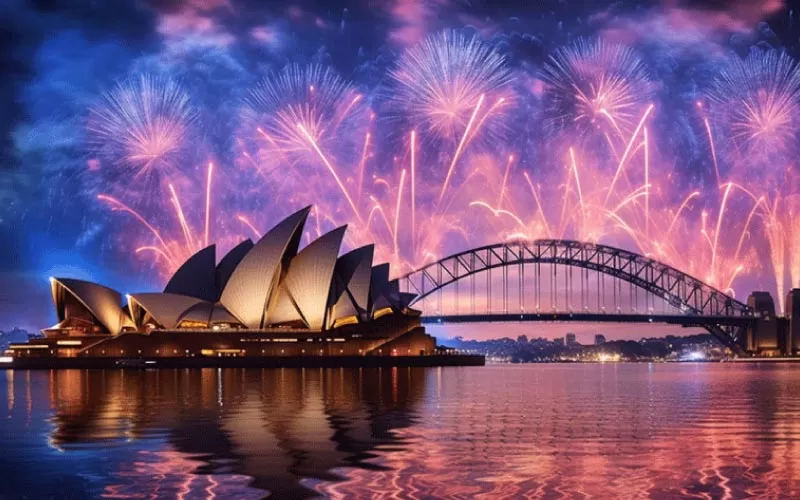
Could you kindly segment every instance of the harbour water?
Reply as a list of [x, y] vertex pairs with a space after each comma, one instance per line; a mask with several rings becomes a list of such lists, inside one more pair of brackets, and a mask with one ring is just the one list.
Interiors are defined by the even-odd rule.
[[482, 367], [337, 369], [227, 369], [0, 371], [0, 471], [0, 498], [261, 498], [269, 494], [276, 498], [332, 497], [337, 498], [585, 498], [800, 498], [800, 364], [625, 364], [498, 365]]

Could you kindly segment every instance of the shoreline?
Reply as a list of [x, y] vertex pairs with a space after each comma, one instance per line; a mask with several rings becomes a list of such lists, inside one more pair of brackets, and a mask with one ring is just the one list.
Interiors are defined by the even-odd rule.
[[800, 363], [800, 357], [754, 357], [752, 358], [736, 358], [712, 360], [630, 360], [608, 361], [592, 361], [562, 360], [544, 361], [522, 362], [499, 362], [487, 360], [486, 365], [515, 365], [538, 364], [647, 364], [654, 363], [665, 364], [726, 363], [759, 363], [763, 362], [770, 363]]
[[425, 356], [314, 356], [292, 357], [211, 357], [111, 358], [16, 358], [1, 368], [20, 370], [85, 369], [147, 369], [170, 368], [346, 368], [401, 367], [479, 366], [483, 366], [487, 363], [483, 355], [427, 355]]

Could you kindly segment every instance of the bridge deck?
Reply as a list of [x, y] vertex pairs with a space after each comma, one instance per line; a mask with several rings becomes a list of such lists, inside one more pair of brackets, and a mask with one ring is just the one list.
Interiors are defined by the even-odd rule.
[[663, 323], [679, 325], [689, 327], [695, 326], [700, 327], [711, 325], [747, 326], [757, 319], [753, 316], [710, 316], [616, 313], [493, 313], [491, 314], [436, 315], [427, 315], [422, 317], [422, 323], [429, 324], [479, 323], [504, 322], [562, 322], [566, 321], [577, 322], [634, 323]]

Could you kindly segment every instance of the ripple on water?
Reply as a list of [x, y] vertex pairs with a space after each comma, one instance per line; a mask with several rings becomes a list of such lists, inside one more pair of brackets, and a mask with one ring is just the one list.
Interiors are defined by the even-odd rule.
[[620, 364], [616, 365], [535, 365], [437, 369], [329, 370], [205, 370], [34, 372], [0, 381], [0, 402], [5, 402], [6, 419], [0, 421], [0, 443], [4, 450], [0, 463], [6, 479], [0, 483], [0, 497], [50, 497], [68, 493], [75, 497], [259, 498], [269, 493], [278, 498], [303, 498], [318, 495], [340, 498], [398, 497], [403, 498], [643, 498], [785, 498], [800, 497], [800, 365], [746, 366], [729, 364], [670, 365]]

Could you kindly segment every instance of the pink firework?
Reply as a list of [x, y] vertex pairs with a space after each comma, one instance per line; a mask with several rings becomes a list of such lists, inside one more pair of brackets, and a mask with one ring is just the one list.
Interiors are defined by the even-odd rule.
[[445, 30], [426, 39], [402, 54], [394, 70], [389, 73], [394, 83], [390, 101], [422, 135], [457, 140], [473, 118], [475, 129], [482, 128], [486, 131], [497, 130], [498, 116], [504, 108], [511, 105], [513, 98], [511, 87], [513, 77], [502, 55], [476, 36], [468, 36], [454, 30]]
[[[243, 216], [238, 216], [241, 232], [221, 231], [214, 232], [213, 197], [214, 164], [209, 163], [206, 170], [203, 190], [189, 193], [188, 202], [180, 197], [178, 189], [171, 183], [167, 184], [165, 206], [171, 206], [170, 214], [174, 217], [171, 224], [156, 221], [146, 213], [135, 209], [117, 197], [107, 194], [98, 194], [97, 199], [109, 206], [111, 210], [126, 213], [145, 231], [145, 236], [135, 248], [135, 254], [154, 255], [154, 262], [163, 275], [169, 276], [192, 255], [201, 249], [215, 242], [222, 247], [231, 246], [246, 237], [249, 221]], [[131, 244], [130, 235], [126, 234], [126, 246]], [[197, 220], [199, 214], [203, 214], [201, 220]], [[197, 209], [192, 208], [195, 204], [200, 205]]]
[[550, 121], [557, 128], [571, 128], [583, 131], [598, 131], [606, 136], [613, 147], [618, 140], [629, 135], [637, 119], [652, 97], [653, 88], [645, 65], [631, 48], [598, 40], [581, 39], [571, 45], [560, 49], [551, 55], [542, 72], [542, 78], [545, 83], [544, 96]]
[[727, 158], [730, 163], [729, 169], [745, 175], [761, 175], [768, 170], [776, 171], [785, 168], [787, 158], [797, 156], [797, 129], [800, 112], [800, 65], [785, 53], [774, 51], [754, 51], [744, 59], [736, 57], [732, 59], [725, 70], [720, 73], [709, 90], [708, 95], [714, 119], [712, 124], [720, 129], [731, 146]]
[[184, 150], [189, 128], [196, 115], [189, 102], [188, 96], [174, 81], [147, 75], [142, 75], [119, 84], [110, 91], [104, 94], [96, 105], [90, 108], [87, 127], [90, 147], [98, 156], [107, 161], [122, 174], [132, 173], [133, 180], [152, 187], [151, 180], [160, 180], [174, 172]]
[[243, 113], [246, 134], [262, 144], [260, 149], [271, 151], [272, 156], [278, 155], [289, 161], [301, 161], [304, 156], [317, 157], [314, 144], [324, 148], [336, 145], [342, 139], [341, 132], [351, 129], [353, 122], [363, 118], [363, 97], [350, 83], [343, 79], [333, 69], [319, 65], [300, 66], [292, 64], [262, 80], [249, 93]]

